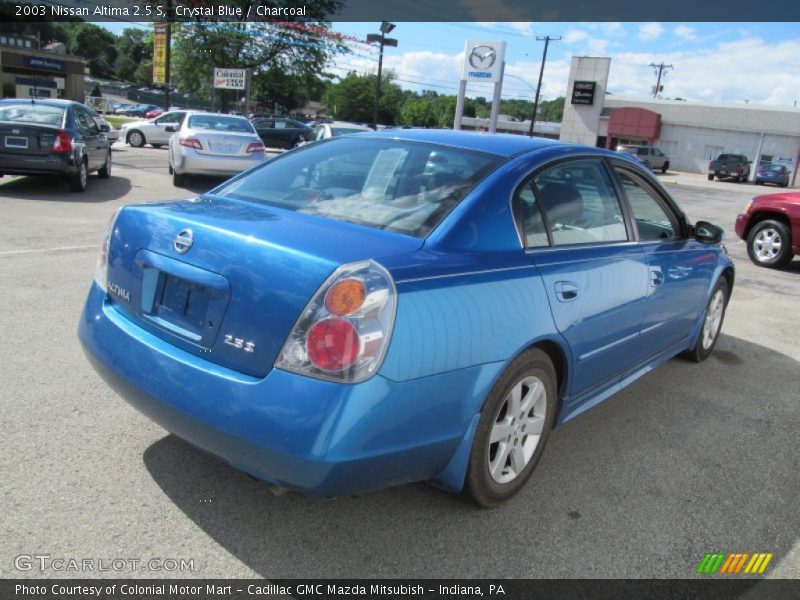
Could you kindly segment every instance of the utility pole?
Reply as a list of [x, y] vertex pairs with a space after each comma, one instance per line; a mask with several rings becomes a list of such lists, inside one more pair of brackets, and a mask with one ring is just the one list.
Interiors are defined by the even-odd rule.
[[666, 69], [672, 69], [675, 67], [672, 65], [665, 65], [663, 62], [657, 65], [652, 62], [649, 66], [657, 70], [657, 81], [653, 92], [653, 96], [655, 99], [660, 91], [660, 84], [662, 77], [662, 75]]
[[544, 41], [545, 43], [538, 82], [529, 131], [529, 137], [533, 137], [535, 120], [537, 115], [543, 76], [549, 43], [551, 40], [556, 41], [561, 40], [561, 37], [552, 37], [548, 35], [543, 38], [537, 37], [537, 41]]
[[367, 34], [367, 41], [371, 43], [379, 42], [380, 47], [378, 68], [376, 84], [376, 93], [374, 106], [373, 123], [373, 129], [377, 130], [379, 105], [381, 90], [382, 62], [384, 50], [384, 46], [397, 47], [397, 40], [393, 38], [387, 38], [386, 34], [391, 32], [397, 26], [391, 22], [382, 21], [380, 28], [380, 35], [376, 34]]

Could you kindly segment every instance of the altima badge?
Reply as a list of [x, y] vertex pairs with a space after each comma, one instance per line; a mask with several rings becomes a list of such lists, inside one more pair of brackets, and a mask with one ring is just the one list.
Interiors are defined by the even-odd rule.
[[176, 252], [183, 254], [187, 252], [193, 245], [193, 233], [191, 229], [182, 229], [177, 235], [174, 240], [173, 245]]

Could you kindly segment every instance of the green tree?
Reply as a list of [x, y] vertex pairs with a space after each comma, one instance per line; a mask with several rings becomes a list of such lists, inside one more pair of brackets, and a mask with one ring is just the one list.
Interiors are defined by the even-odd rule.
[[[373, 122], [376, 87], [376, 75], [359, 75], [351, 71], [337, 83], [329, 86], [323, 100], [328, 108], [328, 112], [338, 119], [347, 121], [369, 123]], [[379, 105], [379, 123], [390, 125], [397, 124], [401, 108], [404, 103], [404, 93], [393, 81], [395, 76], [391, 71], [387, 71], [382, 75], [381, 98]]]
[[[152, 34], [141, 29], [131, 28], [125, 28], [118, 38], [117, 45], [118, 55], [115, 64], [115, 71], [118, 79], [126, 81], [134, 81], [136, 77], [136, 71], [143, 62], [152, 60]], [[148, 85], [151, 81], [147, 81], [141, 85]]]
[[[318, 0], [313, 3], [306, 3], [308, 22], [304, 23], [305, 29], [281, 27], [266, 23], [218, 22], [201, 22], [183, 23], [173, 28], [172, 79], [184, 92], [210, 97], [211, 91], [211, 76], [213, 67], [250, 68], [256, 76], [263, 72], [278, 70], [301, 77], [307, 77], [318, 74], [330, 57], [345, 49], [335, 38], [324, 35], [327, 26], [326, 19], [338, 9], [342, 0]], [[223, 110], [227, 110], [229, 102], [234, 96], [221, 90], [217, 95]], [[251, 1], [246, 0], [230, 0], [226, 5], [240, 8], [246, 14]], [[278, 6], [278, 1], [260, 2], [261, 6]], [[320, 33], [308, 28], [319, 28]]]
[[112, 33], [96, 25], [89, 23], [78, 23], [69, 32], [66, 46], [69, 53], [86, 58], [90, 74], [97, 77], [114, 77], [114, 65], [117, 57], [116, 36]]

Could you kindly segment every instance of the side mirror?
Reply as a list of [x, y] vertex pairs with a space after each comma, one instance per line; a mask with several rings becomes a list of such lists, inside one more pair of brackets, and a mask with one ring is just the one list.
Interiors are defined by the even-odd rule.
[[99, 126], [99, 130], [102, 132], [107, 133], [111, 130], [109, 125], [107, 124], [100, 124]]
[[693, 236], [698, 242], [708, 244], [716, 244], [722, 241], [724, 237], [724, 230], [718, 225], [705, 221], [698, 221], [693, 228]]
[[165, 132], [170, 133], [174, 133], [176, 130], [174, 126], [173, 125], [169, 125], [165, 127]]

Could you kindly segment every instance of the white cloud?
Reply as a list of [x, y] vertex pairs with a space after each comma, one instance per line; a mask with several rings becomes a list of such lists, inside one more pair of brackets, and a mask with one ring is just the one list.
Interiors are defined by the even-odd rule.
[[651, 41], [659, 38], [665, 29], [658, 22], [652, 22], [650, 23], [644, 23], [639, 25], [638, 38], [643, 41]]
[[572, 29], [566, 32], [563, 37], [564, 41], [568, 44], [570, 44], [584, 40], [588, 38], [589, 36], [587, 32], [582, 30]]
[[598, 25], [601, 30], [607, 35], [618, 35], [623, 34], [625, 30], [623, 25], [619, 22], [610, 22], [606, 23], [602, 23]]
[[[694, 44], [657, 52], [609, 52], [609, 40], [588, 36], [570, 46], [566, 56], [561, 58], [557, 52], [548, 55], [541, 94], [548, 100], [566, 94], [571, 55], [604, 55], [612, 58], [608, 90], [614, 94], [647, 98], [656, 78], [649, 63], [673, 64], [675, 68], [667, 72], [663, 79], [664, 97], [713, 102], [742, 102], [748, 98], [751, 104], [766, 104], [792, 106], [793, 101], [800, 98], [796, 82], [800, 79], [800, 66], [795, 59], [800, 53], [800, 39], [773, 42], [751, 37], [728, 42], [712, 42], [707, 45]], [[417, 90], [425, 88], [446, 94], [457, 93], [463, 50], [451, 52], [394, 52], [384, 58], [384, 67], [396, 71], [401, 87]], [[504, 97], [532, 98], [541, 62], [538, 57], [507, 63], [506, 72], [523, 80], [508, 78], [504, 85]], [[347, 65], [362, 73], [376, 71], [377, 61], [355, 57], [342, 57], [337, 60], [338, 65]], [[491, 97], [491, 85], [469, 84], [468, 95]]]
[[692, 28], [684, 25], [679, 25], [674, 30], [675, 35], [685, 40], [693, 41], [697, 39], [696, 31]]

